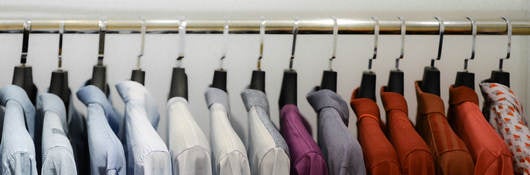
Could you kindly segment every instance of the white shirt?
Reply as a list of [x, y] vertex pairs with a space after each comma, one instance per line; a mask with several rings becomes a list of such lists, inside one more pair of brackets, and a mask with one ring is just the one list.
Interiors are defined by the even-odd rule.
[[170, 154], [164, 142], [158, 134], [155, 128], [159, 120], [159, 114], [156, 105], [152, 104], [152, 97], [144, 86], [136, 82], [130, 81], [126, 81], [117, 84], [116, 87], [119, 93], [126, 105], [125, 110], [126, 121], [125, 119], [127, 154], [127, 161], [128, 167], [127, 174], [142, 175], [167, 175], [171, 174], [171, 159]]
[[174, 175], [212, 175], [211, 164], [211, 160], [209, 143], [204, 133], [195, 121], [188, 108], [188, 104], [186, 99], [179, 97], [174, 97], [169, 100], [167, 105], [169, 118], [169, 147], [172, 154], [173, 172]]
[[286, 143], [277, 129], [270, 120], [268, 102], [265, 94], [261, 91], [246, 89], [241, 94], [249, 116], [248, 120], [249, 122], [249, 143], [248, 148], [251, 170], [253, 175], [288, 175], [290, 172], [290, 161], [288, 153], [289, 151]]
[[220, 89], [214, 88], [210, 88], [205, 92], [206, 101], [209, 107], [211, 120], [210, 119], [211, 127], [210, 139], [212, 147], [214, 168], [213, 169], [214, 173], [218, 175], [250, 175], [250, 169], [246, 149], [243, 143], [232, 127], [229, 120], [230, 115], [229, 109], [230, 109], [228, 101], [227, 93]]

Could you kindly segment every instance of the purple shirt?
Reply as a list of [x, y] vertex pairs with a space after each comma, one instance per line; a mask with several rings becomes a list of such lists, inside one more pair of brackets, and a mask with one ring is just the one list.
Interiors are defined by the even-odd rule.
[[288, 104], [281, 108], [281, 133], [285, 139], [290, 150], [291, 166], [291, 175], [327, 175], [328, 173], [326, 162], [320, 149], [308, 131], [310, 130], [309, 125], [300, 113], [296, 105]]

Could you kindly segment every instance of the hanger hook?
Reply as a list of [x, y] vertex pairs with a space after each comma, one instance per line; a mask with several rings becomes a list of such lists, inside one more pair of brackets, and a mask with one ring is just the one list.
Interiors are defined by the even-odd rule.
[[332, 71], [333, 69], [332, 64], [334, 60], [335, 59], [336, 59], [337, 42], [338, 38], [338, 31], [339, 27], [338, 25], [338, 21], [336, 17], [333, 17], [333, 24], [334, 22], [333, 29], [333, 36], [332, 51], [332, 55], [330, 59], [329, 60], [329, 70]]
[[501, 18], [505, 21], [507, 30], [507, 50], [506, 57], [504, 58], [500, 58], [499, 61], [499, 70], [502, 71], [503, 67], [503, 61], [509, 59], [510, 59], [511, 55], [511, 51], [512, 37], [512, 25], [510, 19], [507, 17], [503, 17]]
[[476, 44], [477, 28], [476, 21], [470, 17], [466, 17], [466, 19], [470, 21], [472, 29], [471, 34], [472, 32], [472, 42], [471, 53], [470, 57], [465, 59], [464, 62], [464, 70], [467, 71], [468, 71], [468, 64], [469, 60], [474, 60], [475, 56]]
[[137, 57], [136, 67], [139, 71], [141, 68], [141, 59], [144, 55], [145, 45], [145, 40], [147, 28], [146, 24], [146, 20], [144, 19], [142, 19], [141, 28], [141, 32], [140, 51]]
[[400, 60], [404, 58], [404, 50], [405, 44], [406, 26], [406, 22], [402, 17], [398, 17], [398, 18], [400, 21], [400, 36], [401, 42], [400, 53], [399, 57], [395, 59], [395, 69], [398, 70], [399, 70], [399, 66]]
[[29, 40], [29, 36], [31, 32], [31, 20], [26, 20], [23, 25], [23, 40], [22, 45], [21, 58], [20, 63], [23, 65], [25, 65], [27, 61], [28, 50]]
[[440, 60], [441, 58], [443, 46], [443, 42], [445, 30], [444, 22], [441, 18], [437, 17], [434, 17], [439, 24], [439, 41], [438, 46], [437, 57], [435, 59], [431, 59], [431, 61], [430, 66], [433, 67], [435, 66], [435, 61]]
[[229, 20], [225, 21], [225, 24], [223, 28], [223, 36], [224, 42], [223, 47], [223, 51], [222, 55], [220, 59], [220, 68], [218, 69], [223, 70], [224, 68], [224, 60], [226, 59], [227, 49], [228, 51], [228, 46], [229, 40], [228, 42], [229, 36]]
[[263, 57], [264, 47], [264, 38], [266, 27], [266, 20], [262, 19], [261, 23], [260, 24], [260, 30], [259, 34], [260, 36], [259, 55], [257, 63], [257, 70], [260, 70], [261, 72], [261, 66]]
[[99, 38], [98, 55], [98, 61], [97, 65], [102, 65], [103, 63], [104, 55], [105, 43], [106, 25], [106, 21], [104, 20], [100, 20], [98, 21], [99, 33]]
[[380, 31], [379, 20], [375, 17], [371, 17], [371, 18], [374, 22], [374, 43], [373, 54], [372, 58], [369, 59], [368, 70], [371, 70], [372, 68], [372, 62], [377, 58], [378, 44], [379, 37]]
[[178, 56], [176, 60], [177, 62], [177, 67], [181, 67], [182, 65], [182, 60], [185, 56], [185, 45], [186, 27], [187, 23], [186, 20], [182, 19], [179, 22], [178, 30], [179, 34], [179, 45]]
[[64, 27], [65, 29], [64, 25], [64, 21], [60, 21], [62, 22], [59, 25], [59, 41], [58, 45], [59, 43], [58, 50], [58, 69], [61, 69], [62, 67], [62, 53], [63, 41]]
[[293, 27], [293, 36], [292, 47], [290, 60], [289, 65], [289, 70], [292, 70], [293, 68], [293, 62], [295, 57], [296, 45], [297, 40], [298, 28], [299, 23], [298, 19], [295, 19]]

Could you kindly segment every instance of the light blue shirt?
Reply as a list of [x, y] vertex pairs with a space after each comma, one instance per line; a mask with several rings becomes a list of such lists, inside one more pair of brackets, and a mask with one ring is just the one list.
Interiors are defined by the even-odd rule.
[[39, 96], [37, 100], [37, 108], [43, 118], [42, 139], [42, 162], [41, 175], [70, 175], [77, 174], [76, 166], [72, 148], [67, 136], [66, 113], [64, 105], [62, 101], [57, 95], [46, 93]]
[[136, 82], [130, 81], [125, 81], [116, 84], [116, 88], [125, 104], [125, 133], [127, 152], [127, 164], [128, 174], [141, 175], [167, 175], [171, 174], [171, 159], [169, 151], [164, 142], [158, 134], [155, 128], [157, 127], [160, 115], [152, 97], [144, 86]]
[[14, 174], [37, 175], [35, 152], [34, 144], [32, 139], [32, 135], [34, 130], [35, 113], [35, 109], [24, 90], [18, 86], [8, 85], [0, 90], [0, 101], [2, 106], [5, 106], [5, 110], [1, 146], [0, 144], [1, 162], [1, 166], [2, 174]]
[[87, 105], [87, 120], [88, 138], [91, 167], [91, 174], [96, 175], [106, 174], [107, 175], [126, 175], [126, 161], [123, 146], [116, 134], [118, 130], [113, 130], [113, 123], [116, 129], [119, 125], [116, 119], [121, 118], [107, 100], [106, 96], [100, 89], [95, 86], [90, 85], [81, 88], [77, 93], [77, 95], [80, 101]]

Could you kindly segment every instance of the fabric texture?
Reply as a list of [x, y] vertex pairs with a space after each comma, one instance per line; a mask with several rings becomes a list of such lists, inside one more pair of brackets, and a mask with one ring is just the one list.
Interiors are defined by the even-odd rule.
[[87, 125], [91, 172], [92, 175], [107, 174], [126, 175], [126, 167], [125, 154], [123, 146], [116, 134], [117, 131], [113, 130], [110, 123], [118, 118], [117, 114], [114, 109], [107, 100], [105, 94], [98, 88], [92, 85], [88, 85], [79, 89], [77, 93], [77, 98], [87, 106]]
[[474, 171], [476, 175], [513, 174], [512, 155], [503, 141], [485, 119], [478, 105], [478, 97], [473, 89], [463, 86], [457, 87], [451, 86], [449, 90], [450, 94], [450, 105], [448, 115], [449, 121], [455, 131], [466, 144], [475, 162], [475, 169]]
[[245, 146], [230, 124], [229, 118], [231, 117], [230, 108], [228, 101], [228, 97], [226, 92], [220, 89], [214, 88], [208, 88], [205, 94], [206, 102], [210, 111], [211, 125], [210, 140], [212, 148], [213, 157], [212, 166], [214, 174], [221, 175], [250, 175], [250, 168], [247, 154]]
[[359, 175], [363, 175], [367, 174], [366, 171], [362, 148], [359, 143], [350, 132], [347, 127], [349, 120], [349, 112], [347, 103], [339, 96], [335, 92], [326, 89], [318, 90], [315, 89], [307, 94], [306, 98], [313, 108], [318, 114], [318, 142], [326, 159], [329, 174], [334, 175], [348, 175], [352, 174]]
[[36, 159], [34, 143], [32, 137], [34, 129], [35, 113], [35, 108], [23, 89], [17, 86], [12, 85], [8, 85], [0, 89], [0, 102], [5, 108], [2, 136], [0, 147], [1, 159], [1, 170], [3, 175], [19, 174], [30, 175], [37, 175]]
[[407, 175], [435, 175], [435, 168], [434, 161], [431, 150], [415, 129], [408, 117], [408, 110], [407, 103], [403, 95], [393, 92], [385, 92], [386, 87], [382, 87], [380, 92], [383, 105], [386, 112], [386, 116], [388, 136], [389, 139], [396, 151], [398, 156], [401, 168], [402, 174]]
[[356, 96], [358, 89], [353, 92], [351, 99], [350, 104], [357, 117], [358, 138], [363, 150], [364, 157], [366, 162], [366, 168], [369, 174], [378, 175], [376, 174], [385, 175], [396, 175], [401, 174], [400, 169], [399, 161], [395, 150], [390, 142], [386, 137], [383, 131], [383, 125], [380, 119], [379, 110], [378, 106], [372, 99], [366, 98], [357, 98]]
[[270, 120], [269, 105], [265, 93], [257, 90], [249, 89], [245, 89], [241, 94], [242, 99], [248, 113], [249, 131], [248, 145], [247, 145], [251, 170], [252, 175], [287, 175], [290, 171], [289, 149], [285, 141], [278, 130]]
[[451, 128], [445, 116], [443, 100], [438, 95], [427, 93], [422, 91], [419, 85], [422, 82], [418, 81], [415, 84], [416, 93], [418, 105], [416, 123], [416, 129], [420, 135], [429, 146], [433, 154], [435, 162], [437, 174], [442, 175], [469, 175], [474, 173], [474, 165], [473, 160], [465, 144], [455, 133]]
[[167, 175], [171, 174], [171, 156], [164, 142], [158, 134], [156, 130], [160, 115], [159, 117], [158, 109], [148, 91], [142, 84], [132, 81], [124, 81], [116, 84], [116, 88], [125, 105], [125, 138], [127, 157], [127, 174], [136, 175]]
[[303, 118], [296, 105], [289, 104], [282, 107], [280, 122], [281, 128], [280, 130], [288, 145], [289, 146], [291, 163], [291, 174], [298, 175], [327, 175], [328, 171], [326, 162], [322, 153], [316, 142], [313, 139], [309, 131], [311, 130], [309, 123]]
[[490, 117], [490, 121], [489, 122], [504, 141], [513, 155], [513, 163], [515, 174], [530, 174], [530, 131], [527, 124], [524, 119], [525, 115], [523, 108], [514, 92], [509, 87], [496, 83], [488, 83], [484, 82], [479, 85], [485, 100], [483, 112]]
[[39, 96], [37, 102], [37, 109], [42, 116], [43, 120], [42, 137], [42, 162], [41, 175], [72, 175], [77, 174], [76, 165], [72, 147], [67, 136], [67, 125], [66, 110], [62, 101], [58, 96], [48, 93], [44, 93]]

